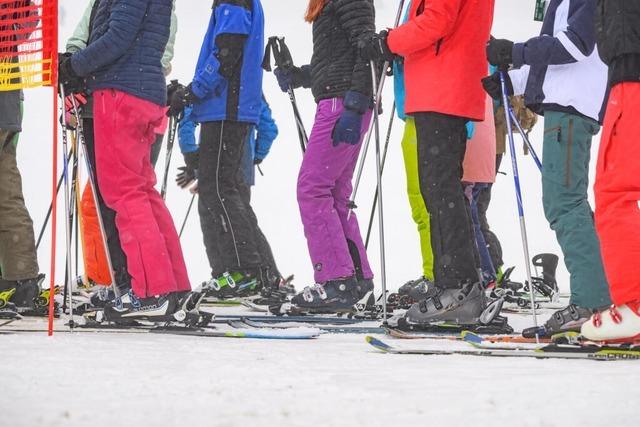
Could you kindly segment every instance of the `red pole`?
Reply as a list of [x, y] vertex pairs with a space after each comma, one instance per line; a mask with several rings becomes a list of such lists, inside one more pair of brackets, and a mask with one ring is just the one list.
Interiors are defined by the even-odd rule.
[[[57, 117], [58, 105], [58, 77], [57, 73], [58, 69], [58, 0], [50, 0], [51, 36], [53, 40], [51, 41], [52, 49], [51, 56], [52, 60], [51, 65], [51, 83], [53, 87], [53, 101], [52, 124], [53, 122], [52, 145], [53, 150], [52, 161], [52, 208], [51, 223], [52, 227], [51, 240], [50, 281], [50, 296], [48, 314], [48, 337], [53, 335], [55, 283], [56, 263], [56, 233], [57, 205], [56, 188], [58, 172], [58, 152], [57, 148], [58, 134], [58, 121]], [[43, 5], [43, 16], [48, 12], [44, 5], [48, 0], [44, 0]], [[48, 25], [43, 20], [43, 26]]]

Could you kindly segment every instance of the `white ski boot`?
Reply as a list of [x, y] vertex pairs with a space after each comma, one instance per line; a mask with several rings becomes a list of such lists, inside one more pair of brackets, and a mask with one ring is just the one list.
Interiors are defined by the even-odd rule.
[[596, 341], [603, 341], [609, 343], [631, 343], [640, 341], [640, 301], [633, 304], [617, 306], [613, 306], [605, 311], [596, 313], [586, 322], [582, 325], [581, 334], [589, 340]]

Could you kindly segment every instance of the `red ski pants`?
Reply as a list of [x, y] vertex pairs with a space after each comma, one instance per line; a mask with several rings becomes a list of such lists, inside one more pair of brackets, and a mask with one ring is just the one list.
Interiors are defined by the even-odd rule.
[[609, 99], [599, 151], [595, 186], [596, 208], [596, 225], [601, 243], [603, 259], [613, 301], [617, 306], [633, 301], [640, 300], [640, 122], [640, 83], [621, 83], [613, 87]]
[[120, 91], [110, 89], [94, 92], [94, 127], [96, 159], [99, 184], [105, 203], [116, 212], [116, 223], [123, 250], [127, 256], [127, 267], [132, 279], [132, 287], [135, 294], [140, 297], [159, 295], [177, 291], [190, 291], [191, 289], [180, 243], [171, 215], [155, 187], [156, 177], [150, 159], [150, 147], [156, 137], [154, 131], [163, 119], [164, 109], [160, 106]]

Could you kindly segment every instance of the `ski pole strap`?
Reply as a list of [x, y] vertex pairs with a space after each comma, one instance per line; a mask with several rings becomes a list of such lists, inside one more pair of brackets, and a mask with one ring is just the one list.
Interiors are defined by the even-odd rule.
[[290, 51], [285, 42], [285, 38], [283, 37], [272, 36], [268, 40], [265, 51], [262, 67], [265, 71], [270, 72], [272, 71], [272, 63], [271, 56], [273, 55], [276, 67], [287, 70], [294, 67], [292, 57]]

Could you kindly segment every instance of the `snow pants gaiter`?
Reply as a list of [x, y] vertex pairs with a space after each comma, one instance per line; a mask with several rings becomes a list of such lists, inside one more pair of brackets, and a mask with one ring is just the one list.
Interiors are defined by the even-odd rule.
[[418, 143], [418, 164], [421, 191], [430, 216], [432, 249], [434, 254], [434, 276], [436, 285], [443, 288], [459, 288], [465, 283], [475, 283], [479, 281], [477, 248], [475, 244], [470, 213], [470, 206], [465, 195], [461, 181], [463, 174], [463, 161], [466, 149], [467, 132], [465, 119], [458, 117], [436, 113], [415, 113], [415, 117]]
[[415, 122], [411, 116], [406, 118], [403, 138], [401, 144], [406, 174], [407, 188], [407, 192], [413, 220], [416, 224], [418, 229], [422, 259], [422, 267], [424, 277], [430, 280], [434, 279], [433, 270], [433, 253], [431, 245], [430, 217], [421, 192], [418, 168], [418, 155], [417, 140]]
[[3, 137], [0, 142], [4, 148], [0, 154], [0, 268], [2, 279], [11, 281], [35, 278], [39, 273], [32, 220], [26, 208], [22, 191], [22, 182], [16, 159], [16, 146], [13, 141], [16, 133], [10, 132], [3, 132]]
[[319, 101], [314, 124], [298, 177], [297, 196], [303, 226], [314, 271], [314, 278], [317, 283], [354, 276], [360, 279], [369, 279], [373, 277], [355, 213], [349, 214], [349, 202], [352, 191], [352, 179], [363, 139], [371, 119], [371, 111], [367, 112], [363, 118], [361, 140], [357, 145], [341, 144], [333, 146], [332, 133], [335, 125], [344, 109], [341, 97]]
[[[83, 239], [83, 253], [86, 276], [97, 284], [111, 285], [111, 279], [104, 247], [102, 234], [91, 188], [88, 183], [84, 189], [80, 204]], [[99, 180], [94, 179], [97, 191], [98, 200], [116, 283], [122, 294], [126, 293], [131, 287], [131, 277], [127, 268], [127, 257], [121, 246], [120, 239], [116, 225], [116, 212], [107, 206], [102, 195]], [[97, 177], [98, 171], [95, 155], [94, 118], [84, 118], [83, 123], [83, 130], [88, 154], [88, 158]]]
[[155, 186], [156, 178], [150, 159], [150, 146], [155, 140], [154, 130], [162, 120], [164, 112], [163, 107], [120, 91], [110, 89], [95, 91], [94, 97], [95, 152], [98, 178], [101, 193], [107, 205], [116, 212], [116, 224], [123, 249], [127, 257], [128, 272], [131, 276], [133, 292], [141, 298], [173, 292], [191, 290], [183, 255], [176, 229], [170, 214]]
[[595, 187], [596, 209], [596, 224], [601, 243], [603, 259], [613, 301], [616, 305], [620, 305], [640, 300], [640, 145], [637, 138], [640, 133], [640, 83], [619, 83], [611, 89], [599, 151]]
[[269, 246], [259, 228], [255, 214], [246, 197], [242, 193], [241, 188], [244, 184], [241, 179], [240, 168], [244, 148], [252, 125], [248, 123], [233, 121], [202, 122], [199, 154], [198, 183], [199, 201], [198, 206], [204, 242], [213, 277], [217, 277], [226, 272], [246, 272], [257, 273], [263, 268], [268, 267], [268, 262], [263, 255], [261, 249]]
[[571, 303], [587, 308], [598, 308], [611, 303], [600, 250], [600, 244], [595, 228], [593, 213], [589, 204], [587, 194], [589, 183], [588, 177], [592, 137], [598, 133], [599, 129], [597, 122], [569, 113], [546, 111], [544, 117], [543, 169], [542, 173], [543, 203], [546, 218], [554, 231], [563, 253], [565, 263], [570, 274]]

